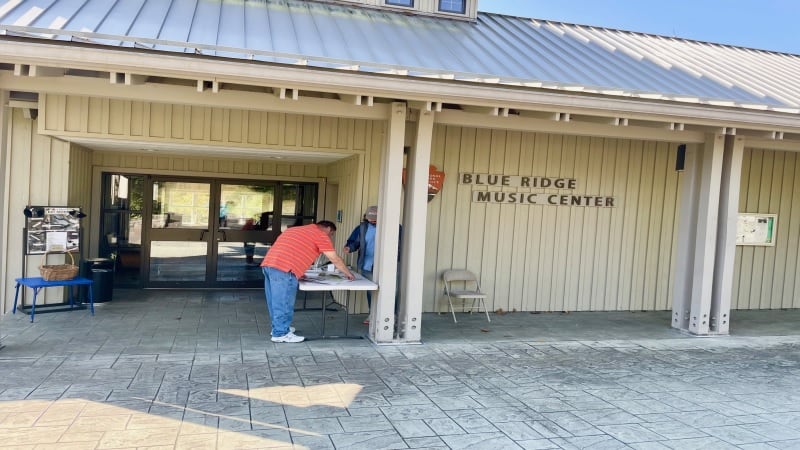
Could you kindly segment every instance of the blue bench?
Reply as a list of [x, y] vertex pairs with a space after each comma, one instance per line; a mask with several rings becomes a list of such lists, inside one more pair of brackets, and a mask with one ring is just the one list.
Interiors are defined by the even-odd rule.
[[[94, 315], [94, 310], [92, 290], [93, 280], [81, 277], [77, 277], [69, 280], [47, 281], [40, 277], [30, 277], [28, 278], [16, 278], [15, 295], [12, 314], [16, 313], [19, 290], [20, 286], [25, 286], [33, 289], [33, 299], [30, 314], [32, 323], [34, 320], [36, 302], [39, 291], [44, 288], [53, 287], [61, 287], [68, 286], [69, 298], [69, 303], [70, 309], [74, 308], [72, 287], [84, 285], [88, 286], [87, 291], [91, 314]], [[23, 301], [22, 309], [25, 306]]]

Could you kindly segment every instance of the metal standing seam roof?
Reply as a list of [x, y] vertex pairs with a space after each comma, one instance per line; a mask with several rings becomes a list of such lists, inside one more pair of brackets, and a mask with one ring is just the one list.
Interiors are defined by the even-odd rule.
[[300, 0], [0, 0], [0, 34], [92, 43], [102, 46], [148, 49], [320, 67], [499, 84], [505, 84], [622, 96], [800, 113], [800, 56], [796, 55], [610, 29], [479, 12], [476, 22], [412, 15], [377, 9]]

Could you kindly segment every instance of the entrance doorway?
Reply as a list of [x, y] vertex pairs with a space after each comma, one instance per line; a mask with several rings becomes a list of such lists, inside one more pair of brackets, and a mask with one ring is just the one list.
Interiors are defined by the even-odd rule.
[[316, 220], [318, 187], [316, 183], [269, 181], [203, 179], [111, 173], [103, 174], [103, 188], [100, 256], [114, 259], [115, 285], [119, 287], [176, 288], [230, 288], [259, 287], [264, 284], [259, 264], [280, 232], [291, 226], [312, 223]]

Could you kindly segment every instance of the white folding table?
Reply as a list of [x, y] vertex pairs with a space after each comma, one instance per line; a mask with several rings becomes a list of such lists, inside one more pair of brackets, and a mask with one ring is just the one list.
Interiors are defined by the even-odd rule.
[[[323, 292], [322, 324], [321, 339], [345, 337], [360, 338], [364, 336], [348, 336], [349, 324], [349, 307], [350, 293], [353, 291], [374, 291], [378, 289], [378, 285], [359, 274], [354, 272], [355, 280], [349, 281], [332, 282], [315, 280], [316, 275], [321, 272], [313, 271], [308, 271], [305, 278], [299, 279], [299, 291], [318, 291]], [[345, 328], [343, 336], [329, 336], [325, 334], [326, 315], [325, 302], [325, 292], [329, 292], [333, 299], [333, 291], [346, 291], [344, 302], [345, 318]]]

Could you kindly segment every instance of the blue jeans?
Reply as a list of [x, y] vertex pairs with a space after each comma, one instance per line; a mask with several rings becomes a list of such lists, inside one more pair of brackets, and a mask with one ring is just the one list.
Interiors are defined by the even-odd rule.
[[[373, 271], [371, 270], [367, 271], [362, 269], [360, 272], [363, 277], [371, 281], [373, 281]], [[368, 305], [368, 312], [372, 310], [371, 309], [372, 291], [366, 291], [366, 297]]]
[[266, 302], [271, 321], [271, 336], [283, 336], [287, 334], [293, 318], [294, 308], [298, 285], [298, 281], [294, 274], [290, 272], [285, 272], [269, 267], [262, 267], [262, 271], [265, 279], [264, 285], [265, 289]]

